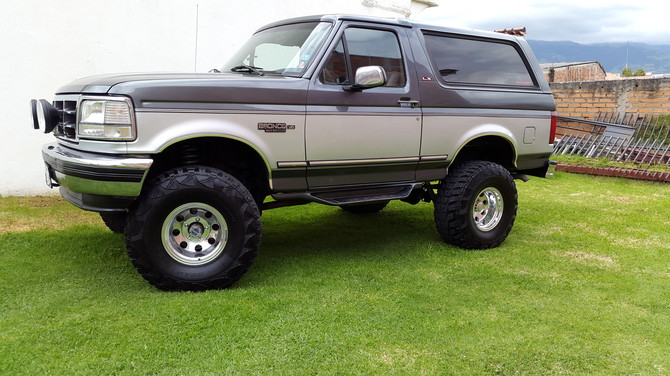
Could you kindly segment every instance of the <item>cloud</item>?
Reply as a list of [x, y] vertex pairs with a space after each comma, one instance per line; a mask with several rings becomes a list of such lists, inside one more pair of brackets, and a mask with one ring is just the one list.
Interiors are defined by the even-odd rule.
[[670, 44], [670, 23], [665, 19], [670, 10], [670, 4], [651, 0], [638, 0], [634, 2], [606, 1], [597, 0], [587, 1], [567, 0], [560, 2], [550, 3], [528, 0], [519, 0], [513, 3], [488, 0], [456, 5], [445, 0], [441, 0], [439, 7], [428, 9], [415, 18], [427, 22], [452, 26], [490, 30], [525, 26], [528, 31], [528, 38], [538, 40], [568, 40], [583, 43], [623, 42], [627, 41], [660, 44]]

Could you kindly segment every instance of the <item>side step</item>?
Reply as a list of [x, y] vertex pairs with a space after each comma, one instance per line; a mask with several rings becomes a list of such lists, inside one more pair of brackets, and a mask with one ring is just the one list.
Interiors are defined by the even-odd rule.
[[336, 206], [365, 203], [384, 201], [407, 198], [416, 189], [421, 187], [423, 183], [409, 183], [405, 184], [395, 185], [374, 186], [362, 188], [348, 189], [329, 190], [310, 192], [277, 194], [272, 196], [278, 201], [290, 200], [294, 201], [313, 202]]

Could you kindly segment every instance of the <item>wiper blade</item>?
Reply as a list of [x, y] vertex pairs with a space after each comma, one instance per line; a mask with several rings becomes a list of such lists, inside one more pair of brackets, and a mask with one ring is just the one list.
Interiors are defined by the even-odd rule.
[[265, 74], [262, 72], [262, 68], [248, 65], [239, 65], [232, 68], [231, 69], [232, 72], [243, 72], [243, 71], [256, 73], [260, 76], [262, 76]]

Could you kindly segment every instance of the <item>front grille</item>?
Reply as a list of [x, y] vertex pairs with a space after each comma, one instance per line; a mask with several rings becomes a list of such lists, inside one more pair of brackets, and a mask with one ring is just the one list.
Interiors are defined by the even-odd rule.
[[54, 130], [54, 135], [62, 138], [75, 140], [77, 136], [76, 132], [77, 104], [77, 100], [61, 100], [57, 99], [52, 103], [56, 108], [60, 110], [60, 116], [56, 127]]

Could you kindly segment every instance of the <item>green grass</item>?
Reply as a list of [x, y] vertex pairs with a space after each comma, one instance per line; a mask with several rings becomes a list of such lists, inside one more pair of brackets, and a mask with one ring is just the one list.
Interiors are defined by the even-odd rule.
[[519, 183], [520, 207], [516, 224], [508, 240], [496, 250], [466, 251], [442, 244], [433, 226], [431, 204], [393, 203], [378, 215], [355, 216], [332, 207], [313, 205], [272, 210], [263, 215], [264, 237], [257, 263], [232, 289], [199, 293], [164, 293], [148, 285], [135, 271], [125, 253], [123, 237], [107, 231], [95, 214], [83, 212], [55, 198], [0, 198], [0, 375], [415, 375], [514, 375], [590, 374], [601, 375], [667, 375], [670, 369], [670, 185], [558, 173], [554, 179]]

